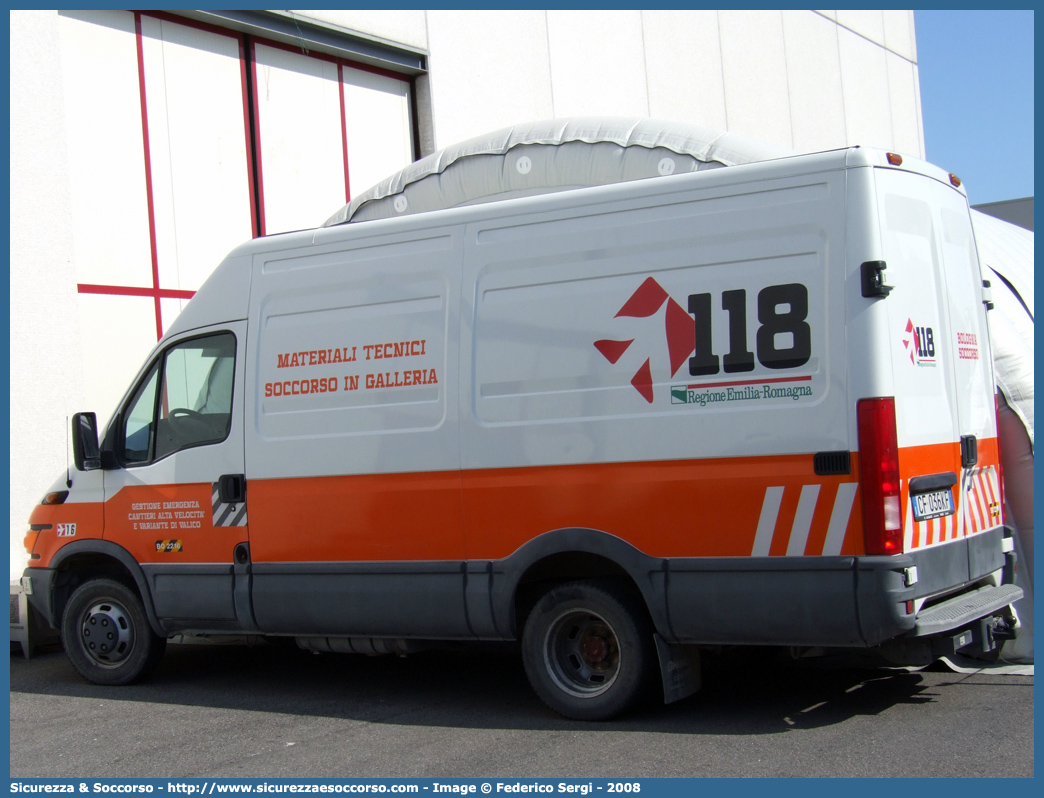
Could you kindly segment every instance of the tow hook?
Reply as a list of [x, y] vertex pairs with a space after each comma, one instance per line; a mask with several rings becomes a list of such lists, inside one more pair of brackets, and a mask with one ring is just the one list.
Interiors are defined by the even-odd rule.
[[1016, 637], [1014, 626], [1009, 619], [999, 616], [993, 616], [979, 620], [981, 649], [984, 654], [994, 650], [1005, 641]]

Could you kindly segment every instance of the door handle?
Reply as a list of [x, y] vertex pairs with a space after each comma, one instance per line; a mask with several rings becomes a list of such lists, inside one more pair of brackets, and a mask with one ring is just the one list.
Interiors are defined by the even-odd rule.
[[246, 498], [246, 482], [245, 475], [239, 474], [220, 475], [218, 482], [218, 488], [219, 500], [224, 503], [237, 504], [241, 504], [245, 502]]
[[975, 435], [962, 435], [960, 439], [962, 468], [967, 469], [977, 464], [977, 439]]

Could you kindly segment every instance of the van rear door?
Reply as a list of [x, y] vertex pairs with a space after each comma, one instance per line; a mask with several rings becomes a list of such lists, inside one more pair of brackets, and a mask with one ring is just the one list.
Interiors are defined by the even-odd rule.
[[890, 330], [890, 348], [896, 395], [896, 416], [903, 486], [904, 550], [908, 552], [951, 542], [995, 527], [1001, 523], [993, 377], [980, 274], [966, 197], [960, 191], [927, 176], [900, 170], [878, 168], [875, 173], [887, 281], [895, 287], [887, 301]]
[[951, 336], [949, 343], [956, 386], [957, 409], [962, 443], [961, 501], [966, 535], [978, 534], [1002, 524], [995, 387], [992, 356], [982, 288], [982, 279], [967, 201], [963, 195], [940, 184], [933, 183], [941, 219], [942, 247]]

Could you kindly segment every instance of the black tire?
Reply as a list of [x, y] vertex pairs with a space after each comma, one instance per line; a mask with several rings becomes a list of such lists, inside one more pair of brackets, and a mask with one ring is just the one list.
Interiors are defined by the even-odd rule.
[[583, 581], [563, 584], [551, 589], [539, 600], [527, 619], [522, 638], [523, 661], [531, 686], [544, 703], [563, 716], [579, 720], [606, 720], [628, 710], [645, 697], [653, 685], [657, 670], [652, 627], [644, 608], [629, 592], [610, 582]]
[[166, 640], [153, 632], [140, 599], [134, 591], [122, 583], [108, 579], [96, 579], [84, 583], [73, 593], [65, 607], [61, 628], [62, 643], [69, 660], [77, 672], [90, 682], [106, 685], [124, 685], [146, 676], [158, 665], [165, 651]]

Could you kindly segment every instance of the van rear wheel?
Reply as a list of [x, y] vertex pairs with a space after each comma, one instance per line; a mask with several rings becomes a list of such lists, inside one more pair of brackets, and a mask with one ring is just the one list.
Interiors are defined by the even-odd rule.
[[62, 642], [68, 658], [77, 672], [87, 680], [97, 684], [112, 685], [127, 684], [147, 675], [157, 666], [165, 651], [166, 640], [153, 632], [141, 601], [135, 592], [122, 583], [108, 579], [95, 579], [82, 584], [71, 596], [65, 608], [62, 621]]
[[523, 660], [529, 680], [535, 692], [550, 708], [567, 717], [580, 720], [605, 720], [624, 712], [644, 697], [652, 682], [656, 664], [652, 628], [644, 609], [632, 595], [611, 582], [584, 581], [564, 584], [551, 589], [540, 599], [527, 619], [522, 638]]

